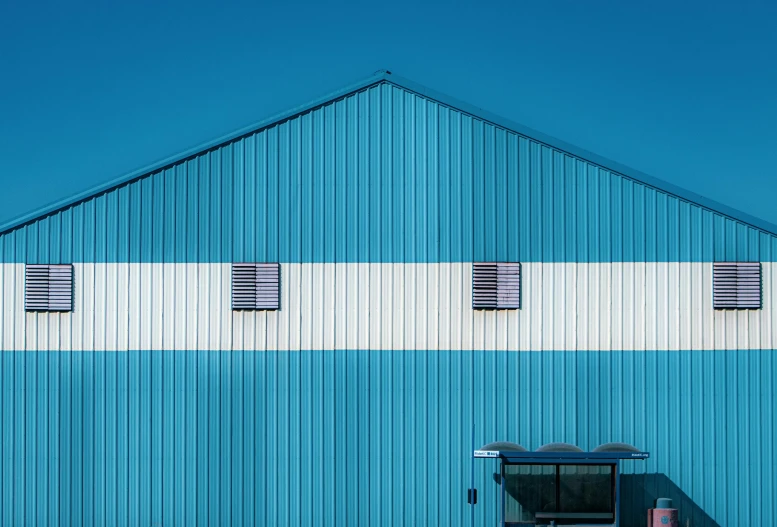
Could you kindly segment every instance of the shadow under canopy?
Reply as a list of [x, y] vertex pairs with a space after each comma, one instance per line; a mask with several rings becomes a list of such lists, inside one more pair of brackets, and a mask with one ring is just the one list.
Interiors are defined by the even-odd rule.
[[[502, 486], [501, 498], [502, 526], [540, 524], [573, 525], [583, 523], [589, 525], [620, 525], [619, 502], [620, 472], [620, 461], [627, 459], [646, 459], [649, 454], [629, 445], [618, 443], [603, 445], [592, 452], [585, 452], [573, 445], [558, 443], [546, 445], [534, 452], [529, 452], [518, 444], [500, 442], [487, 445], [474, 453], [475, 457], [500, 459], [500, 472], [494, 474], [494, 480]], [[500, 450], [490, 450], [496, 446]]]

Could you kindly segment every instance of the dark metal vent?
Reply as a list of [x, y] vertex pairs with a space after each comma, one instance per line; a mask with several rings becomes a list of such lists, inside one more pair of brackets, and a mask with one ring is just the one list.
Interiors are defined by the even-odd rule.
[[473, 309], [520, 309], [521, 285], [521, 263], [509, 263], [477, 262], [473, 264]]
[[762, 308], [761, 283], [761, 264], [757, 262], [714, 262], [713, 267], [713, 308], [718, 309], [758, 309]]
[[232, 310], [279, 310], [280, 272], [280, 265], [276, 263], [233, 263], [232, 268]]
[[73, 265], [51, 265], [29, 264], [25, 268], [25, 311], [69, 312], [73, 310]]

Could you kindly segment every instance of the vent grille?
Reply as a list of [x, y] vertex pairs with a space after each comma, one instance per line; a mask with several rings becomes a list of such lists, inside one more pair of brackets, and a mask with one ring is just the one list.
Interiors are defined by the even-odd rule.
[[232, 267], [232, 310], [275, 310], [279, 309], [280, 264], [276, 263], [234, 263]]
[[521, 263], [483, 262], [475, 262], [473, 266], [473, 309], [520, 309], [521, 289]]
[[718, 309], [758, 309], [762, 308], [761, 283], [761, 264], [757, 262], [714, 262], [713, 267], [713, 308]]
[[73, 297], [73, 265], [48, 265], [28, 264], [25, 268], [25, 311], [64, 312], [72, 311]]

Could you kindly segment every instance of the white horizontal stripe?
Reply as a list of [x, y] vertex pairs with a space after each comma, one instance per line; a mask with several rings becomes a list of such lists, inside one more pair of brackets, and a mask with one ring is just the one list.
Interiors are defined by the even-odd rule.
[[146, 264], [74, 264], [75, 293], [73, 313], [25, 313], [24, 308], [24, 264], [0, 264], [0, 341], [3, 350], [250, 349], [266, 350], [331, 349], [430, 349], [595, 350], [764, 349], [777, 349], [777, 338], [772, 329], [775, 324], [775, 263], [763, 263], [763, 310], [753, 311], [717, 311], [712, 308], [712, 263], [620, 263], [609, 264], [523, 263], [522, 309], [517, 311], [473, 311], [471, 307], [471, 264], [282, 264], [280, 312], [232, 312], [230, 294], [230, 264]]

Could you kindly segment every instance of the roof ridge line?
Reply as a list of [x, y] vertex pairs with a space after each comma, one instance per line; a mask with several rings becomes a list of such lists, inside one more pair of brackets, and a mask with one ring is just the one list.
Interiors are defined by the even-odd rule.
[[745, 224], [777, 237], [777, 225], [692, 191], [597, 154], [521, 124], [484, 109], [457, 99], [404, 78], [389, 73], [385, 81], [484, 121], [555, 149], [638, 183], [642, 184]]
[[476, 106], [457, 99], [395, 74], [383, 68], [355, 83], [242, 128], [140, 168], [102, 184], [95, 186], [22, 215], [0, 225], [0, 235], [82, 202], [219, 146], [260, 130], [275, 125], [379, 83], [386, 82], [482, 120], [585, 161], [620, 176], [655, 189], [745, 224], [777, 237], [777, 225], [663, 180], [655, 177], [533, 129]]
[[45, 205], [39, 208], [11, 219], [0, 226], [1, 235], [60, 211], [166, 168], [182, 162], [192, 157], [268, 127], [273, 126], [324, 105], [342, 98], [376, 84], [383, 82], [390, 73], [386, 70], [379, 70], [357, 82], [318, 98], [266, 118], [214, 139], [207, 141], [134, 170], [123, 175]]

